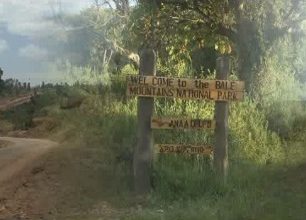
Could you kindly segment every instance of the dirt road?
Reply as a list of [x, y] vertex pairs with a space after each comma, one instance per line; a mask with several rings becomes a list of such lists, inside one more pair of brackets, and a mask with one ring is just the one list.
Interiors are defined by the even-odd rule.
[[5, 183], [9, 182], [11, 178], [15, 177], [34, 160], [46, 152], [52, 147], [56, 146], [56, 143], [48, 140], [32, 139], [24, 138], [20, 138], [0, 137], [0, 141], [4, 141], [10, 143], [6, 147], [0, 148], [0, 193], [1, 191], [1, 186]]
[[[17, 219], [30, 219], [25, 217], [24, 210], [29, 209], [25, 204], [31, 205], [33, 202], [29, 196], [31, 193], [26, 190], [27, 185], [27, 181], [31, 181], [31, 180], [35, 174], [44, 171], [39, 167], [35, 167], [36, 162], [41, 158], [41, 156], [57, 145], [57, 143], [48, 140], [36, 139], [22, 138], [0, 137], [0, 142], [3, 143], [0, 149], [0, 220]], [[28, 197], [30, 201], [27, 201]], [[27, 199], [22, 199], [24, 197]]]
[[26, 94], [22, 96], [17, 98], [11, 99], [0, 99], [0, 111], [5, 111], [18, 106], [23, 104], [31, 102], [32, 94]]

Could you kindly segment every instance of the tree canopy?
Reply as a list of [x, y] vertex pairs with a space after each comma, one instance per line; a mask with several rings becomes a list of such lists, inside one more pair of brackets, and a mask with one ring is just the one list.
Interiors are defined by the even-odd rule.
[[305, 34], [306, 0], [291, 0], [287, 1], [279, 0], [266, 1], [262, 0], [219, 0], [215, 1], [205, 0], [159, 0], [151, 1], [141, 0], [137, 1], [121, 0], [96, 0], [93, 6], [85, 10], [79, 15], [64, 17], [63, 22], [69, 29], [66, 36], [68, 40], [63, 43], [63, 56], [75, 65], [88, 66], [93, 70], [101, 73], [102, 71], [119, 72], [131, 61], [136, 68], [139, 60], [138, 53], [142, 48], [151, 47], [157, 51], [160, 68], [175, 66], [184, 66], [186, 74], [199, 75], [203, 74], [208, 75], [214, 72], [216, 57], [221, 54], [227, 54], [232, 57], [233, 73], [240, 79], [246, 81], [248, 91], [250, 91], [259, 73], [270, 56], [272, 51], [276, 54], [281, 41], [287, 41], [287, 49], [283, 53], [292, 53], [292, 67], [299, 79], [304, 79], [305, 68], [302, 62], [297, 61], [298, 54], [302, 53], [303, 38]]

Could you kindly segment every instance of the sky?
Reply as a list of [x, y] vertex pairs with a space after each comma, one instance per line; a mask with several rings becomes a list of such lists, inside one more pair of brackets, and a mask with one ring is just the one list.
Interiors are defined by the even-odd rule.
[[63, 74], [58, 72], [53, 61], [55, 54], [49, 54], [52, 53], [48, 49], [48, 39], [52, 38], [52, 40], [56, 39], [60, 40], [61, 36], [65, 30], [54, 18], [57, 13], [74, 14], [78, 13], [83, 9], [92, 5], [94, 0], [0, 0], [0, 66], [4, 72], [4, 78], [15, 78], [23, 82], [30, 82], [34, 84], [38, 84], [43, 81], [48, 82], [53, 82], [62, 80]]

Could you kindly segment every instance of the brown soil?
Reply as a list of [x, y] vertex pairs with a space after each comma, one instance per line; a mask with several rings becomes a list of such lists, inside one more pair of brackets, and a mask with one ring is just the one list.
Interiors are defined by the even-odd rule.
[[4, 148], [11, 144], [11, 142], [7, 141], [0, 140], [0, 149], [3, 148]]
[[[122, 216], [127, 216], [132, 212], [132, 208], [126, 208], [125, 204], [113, 197], [116, 193], [110, 191], [112, 187], [113, 182], [106, 183], [104, 180], [112, 180], [114, 177], [110, 175], [116, 175], [114, 171], [105, 171], [109, 167], [95, 159], [99, 157], [99, 153], [94, 149], [89, 149], [64, 145], [54, 148], [54, 142], [42, 140], [13, 138], [9, 141], [19, 145], [24, 142], [24, 146], [11, 151], [22, 151], [22, 153], [3, 154], [0, 149], [0, 220], [30, 219], [34, 220], [38, 219], [81, 220], [116, 219], [121, 219]], [[11, 160], [6, 158], [19, 156], [20, 160]], [[25, 145], [29, 150], [29, 154], [23, 151]], [[8, 150], [15, 146], [9, 146], [4, 149]], [[101, 169], [95, 169], [100, 166], [107, 166]], [[3, 169], [2, 163], [6, 164]], [[20, 156], [25, 154], [29, 156]], [[122, 203], [118, 207], [118, 203]], [[3, 161], [4, 158], [7, 162]]]
[[23, 104], [31, 101], [32, 94], [25, 94], [18, 97], [10, 98], [1, 98], [0, 101], [0, 111], [7, 110]]
[[[46, 140], [33, 139], [17, 138], [7, 138], [1, 137], [0, 139], [2, 143], [3, 142], [8, 143], [5, 148], [0, 148], [0, 219], [14, 219], [15, 216], [24, 217], [23, 212], [18, 205], [19, 201], [19, 197], [23, 194], [27, 192], [27, 184], [28, 179], [37, 174], [43, 171], [43, 167], [39, 166], [35, 166], [35, 162], [44, 154], [50, 149], [56, 145], [56, 143]], [[33, 205], [32, 201], [29, 205]]]

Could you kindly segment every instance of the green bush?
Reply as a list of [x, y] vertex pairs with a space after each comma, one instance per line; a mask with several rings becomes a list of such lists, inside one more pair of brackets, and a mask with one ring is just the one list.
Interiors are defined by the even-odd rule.
[[[231, 104], [230, 109], [229, 129], [230, 133], [229, 141], [229, 153], [231, 166], [244, 166], [251, 167], [261, 166], [272, 163], [276, 164], [284, 158], [284, 155], [280, 140], [276, 134], [268, 130], [267, 123], [264, 113], [258, 110], [255, 103], [247, 99], [244, 102]], [[211, 165], [211, 158], [203, 157], [191, 157], [168, 155], [160, 155], [154, 167], [154, 184], [156, 192], [164, 199], [174, 200], [180, 198], [193, 198], [200, 197], [206, 194], [222, 194], [225, 190], [222, 186], [218, 186]], [[184, 104], [185, 101], [176, 100], [171, 102], [171, 104], [165, 104], [161, 108], [158, 100], [156, 111], [163, 112], [163, 115], [182, 115], [182, 112], [190, 117], [212, 118], [214, 108], [212, 103], [199, 103], [188, 101]], [[198, 144], [213, 144], [214, 136], [212, 132], [204, 131], [193, 132], [163, 131], [155, 131], [155, 141], [159, 143]]]
[[26, 103], [28, 104], [24, 104], [21, 106], [16, 107], [5, 112], [4, 112], [2, 117], [7, 121], [13, 124], [15, 130], [25, 130], [31, 127], [32, 123], [32, 120], [35, 109], [33, 104], [31, 103]]
[[[113, 185], [120, 191], [122, 188], [130, 190], [132, 185], [132, 156], [137, 141], [136, 137], [137, 123], [137, 98], [126, 99], [125, 94], [126, 85], [124, 76], [130, 73], [130, 67], [126, 67], [121, 75], [110, 76], [107, 84], [86, 84], [80, 79], [72, 88], [86, 97], [80, 108], [63, 111], [53, 109], [53, 113], [62, 123], [63, 134], [72, 139], [81, 146], [98, 149], [102, 160], [108, 164], [109, 170], [117, 170]], [[269, 124], [267, 120], [267, 106], [259, 108], [259, 104], [268, 102], [259, 101], [255, 97], [254, 101], [247, 97], [243, 102], [230, 104], [229, 132], [229, 152], [230, 162], [229, 185], [236, 184], [243, 186], [251, 184], [246, 174], [239, 178], [240, 171], [254, 170], [280, 163], [285, 156], [278, 135], [269, 129]], [[227, 187], [221, 184], [215, 176], [212, 166], [212, 158], [199, 156], [154, 155], [152, 182], [154, 189], [152, 201], [170, 201], [199, 199], [205, 196], [214, 198], [226, 196], [232, 191]], [[158, 98], [155, 102], [154, 115], [169, 117], [185, 117], [209, 119], [214, 119], [214, 102], [192, 101]], [[154, 142], [162, 144], [172, 143], [201, 145], [206, 144], [214, 145], [214, 131], [174, 131], [154, 130]], [[124, 187], [120, 186], [120, 183], [126, 183]], [[88, 78], [85, 73], [84, 79]]]
[[[55, 112], [65, 127], [69, 126], [69, 133], [77, 137], [79, 144], [89, 147], [97, 147], [101, 149], [101, 160], [107, 160], [112, 167], [120, 167], [123, 177], [128, 179], [127, 183], [131, 181], [132, 175], [132, 153], [136, 145], [137, 113], [137, 98], [132, 98], [123, 102], [125, 82], [119, 77], [115, 79], [105, 92], [83, 92], [86, 98], [80, 109]], [[229, 147], [230, 163], [234, 166], [260, 166], [268, 164], [275, 164], [282, 159], [283, 154], [280, 140], [276, 134], [268, 130], [268, 124], [264, 112], [258, 109], [256, 103], [247, 98], [244, 102], [231, 104], [230, 109], [229, 130], [230, 128]], [[212, 168], [212, 161], [211, 157], [192, 156], [156, 155], [153, 168], [152, 182], [156, 196], [168, 200], [175, 200], [179, 198], [193, 198], [206, 194], [223, 194], [226, 190], [216, 182]], [[174, 99], [174, 100], [160, 98], [155, 100], [155, 107], [154, 114], [160, 116], [202, 118], [214, 119], [214, 102], [190, 101]], [[214, 145], [214, 131], [174, 131], [154, 130], [154, 143], [165, 144], [169, 143], [202, 145], [207, 144]], [[94, 91], [96, 85], [92, 85], [87, 91]], [[202, 187], [208, 185], [211, 187]]]
[[230, 158], [233, 162], [237, 163], [250, 162], [261, 165], [265, 164], [276, 163], [283, 159], [283, 151], [280, 140], [276, 133], [273, 132], [268, 129], [268, 123], [265, 116], [264, 112], [257, 109], [256, 104], [250, 100], [246, 99], [244, 102], [232, 104], [230, 110], [230, 118], [229, 122], [230, 130]]
[[290, 40], [285, 38], [276, 43], [271, 50], [267, 54], [263, 61], [260, 72], [257, 75], [256, 81], [254, 83], [254, 87], [253, 96], [258, 104], [258, 106], [265, 114], [268, 121], [268, 128], [281, 136], [282, 138], [287, 139], [294, 133], [296, 128], [295, 126], [297, 121], [305, 121], [305, 110], [303, 107], [302, 100], [304, 88], [301, 82], [297, 80], [297, 70], [301, 64], [297, 64], [298, 59], [292, 52], [293, 49]]

